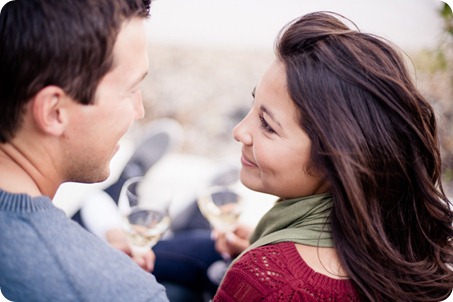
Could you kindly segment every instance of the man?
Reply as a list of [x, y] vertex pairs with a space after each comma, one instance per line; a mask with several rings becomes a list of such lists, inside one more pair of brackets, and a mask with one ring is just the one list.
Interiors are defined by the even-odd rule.
[[65, 216], [63, 212], [52, 205], [51, 200], [61, 184], [68, 181], [89, 183], [103, 181], [109, 176], [109, 161], [118, 149], [118, 142], [135, 120], [143, 117], [144, 112], [139, 85], [147, 74], [148, 62], [144, 20], [149, 14], [150, 0], [15, 0], [5, 4], [0, 15], [0, 287], [4, 297], [14, 301], [167, 301], [164, 288], [158, 284], [153, 276], [140, 268], [124, 253], [114, 250]]

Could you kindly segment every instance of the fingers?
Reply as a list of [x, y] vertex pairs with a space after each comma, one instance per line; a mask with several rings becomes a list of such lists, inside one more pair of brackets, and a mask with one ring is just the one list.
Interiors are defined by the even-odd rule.
[[231, 258], [231, 252], [230, 248], [226, 239], [226, 234], [224, 233], [217, 233], [215, 237], [215, 248], [218, 253], [226, 260], [230, 258]]
[[150, 253], [148, 254], [147, 263], [147, 267], [149, 272], [153, 272], [154, 268], [154, 266], [156, 259], [155, 253], [150, 249]]
[[243, 252], [249, 245], [249, 241], [247, 236], [247, 238], [243, 238], [234, 233], [227, 233], [225, 237], [226, 237], [226, 241], [227, 243], [230, 247], [231, 253], [230, 255], [236, 256]]
[[106, 232], [106, 237], [107, 241], [112, 247], [125, 253], [130, 256], [131, 254], [131, 250], [127, 241], [127, 239], [123, 231], [117, 229], [113, 229]]
[[134, 254], [131, 256], [134, 262], [138, 264], [142, 269], [148, 272], [152, 272], [154, 269], [155, 259], [155, 255], [154, 253], [151, 249], [145, 253]]
[[240, 225], [235, 229], [234, 233], [241, 238], [246, 239], [248, 240], [253, 232], [253, 228], [249, 226], [245, 225]]
[[225, 258], [229, 258], [238, 256], [241, 253], [249, 246], [249, 242], [248, 238], [249, 238], [251, 232], [251, 228], [239, 228], [233, 232], [223, 233], [216, 232], [212, 234], [215, 236], [215, 247], [218, 252]]
[[139, 265], [143, 269], [148, 272], [152, 272], [154, 270], [155, 258], [156, 258], [154, 253], [150, 248], [145, 252], [133, 252], [123, 231], [117, 229], [113, 229], [106, 232], [106, 238], [108, 242], [112, 247], [125, 253], [131, 257], [133, 261]]

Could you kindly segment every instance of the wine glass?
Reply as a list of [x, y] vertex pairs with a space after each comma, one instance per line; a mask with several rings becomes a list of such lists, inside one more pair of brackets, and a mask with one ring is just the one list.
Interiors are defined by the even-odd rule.
[[209, 222], [212, 228], [220, 232], [225, 233], [232, 231], [237, 227], [238, 222], [242, 209], [242, 203], [243, 203], [241, 195], [235, 190], [228, 186], [213, 186], [208, 188], [200, 194], [197, 200], [198, 206], [202, 214]]
[[147, 252], [151, 248], [160, 240], [164, 233], [168, 230], [170, 225], [169, 206], [171, 200], [171, 196], [165, 192], [157, 190], [154, 192], [144, 192], [143, 185], [143, 177], [134, 177], [127, 180], [123, 186], [119, 198], [118, 205], [119, 211], [122, 217], [122, 226], [127, 238], [132, 251], [138, 254]]
[[[234, 189], [228, 186], [214, 186], [208, 188], [200, 194], [197, 200], [198, 206], [203, 216], [207, 219], [214, 230], [224, 233], [230, 232], [236, 230], [242, 209], [243, 201], [241, 195]], [[207, 274], [209, 279], [215, 284], [220, 284], [221, 280], [232, 261], [230, 257], [222, 255], [223, 259], [215, 262], [208, 267]]]

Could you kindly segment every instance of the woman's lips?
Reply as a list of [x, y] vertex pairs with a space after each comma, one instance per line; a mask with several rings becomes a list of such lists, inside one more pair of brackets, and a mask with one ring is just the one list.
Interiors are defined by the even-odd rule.
[[241, 162], [244, 166], [253, 167], [257, 167], [257, 165], [252, 162], [243, 154], [242, 153]]

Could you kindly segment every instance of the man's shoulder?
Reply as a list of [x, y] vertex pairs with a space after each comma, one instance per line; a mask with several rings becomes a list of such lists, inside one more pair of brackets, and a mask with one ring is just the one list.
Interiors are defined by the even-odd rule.
[[[127, 299], [131, 299], [130, 295], [136, 296], [138, 301], [147, 301], [148, 297], [162, 296], [162, 301], [166, 301], [164, 289], [159, 285], [151, 274], [145, 272], [140, 268], [125, 254], [115, 250], [98, 238], [81, 227], [63, 214], [56, 214], [46, 215], [47, 221], [40, 215], [33, 215], [28, 217], [20, 216], [11, 225], [8, 240], [9, 244], [3, 244], [0, 249], [1, 289], [7, 294], [11, 290], [19, 297], [11, 300], [23, 300], [34, 295], [39, 295], [48, 300], [83, 300], [94, 301], [98, 298], [103, 301], [108, 297], [117, 302], [120, 297]], [[8, 233], [8, 229], [3, 229], [0, 233]]]

